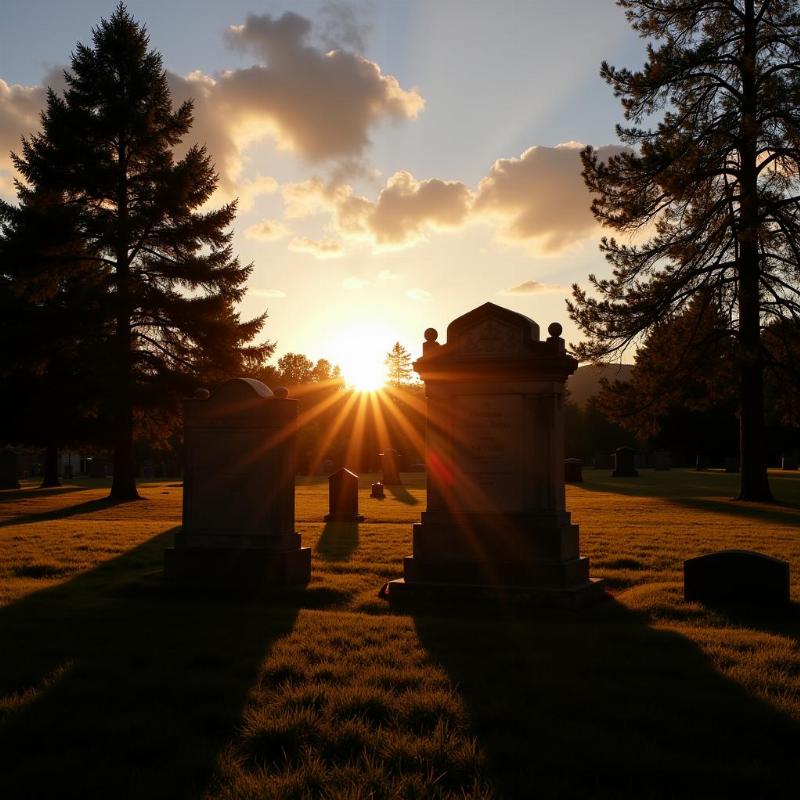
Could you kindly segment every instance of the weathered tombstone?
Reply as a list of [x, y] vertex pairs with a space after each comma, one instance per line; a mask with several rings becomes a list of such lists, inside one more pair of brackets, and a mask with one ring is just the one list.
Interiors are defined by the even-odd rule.
[[18, 477], [18, 469], [17, 456], [11, 449], [4, 449], [0, 454], [0, 489], [16, 489], [20, 488]]
[[380, 592], [391, 604], [422, 603], [505, 603], [575, 608], [587, 605], [603, 594], [602, 581], [589, 578], [589, 559], [579, 555], [578, 531], [565, 508], [564, 475], [564, 389], [567, 376], [576, 370], [578, 362], [566, 353], [559, 324], [550, 325], [550, 339], [540, 342], [538, 325], [527, 317], [488, 302], [449, 324], [446, 345], [435, 345], [437, 333], [429, 328], [422, 357], [413, 365], [424, 381], [427, 400], [427, 509], [413, 531], [413, 554], [404, 560], [404, 578], [387, 583]]
[[696, 455], [696, 471], [705, 471], [708, 467], [708, 460], [704, 454], [698, 452]]
[[380, 482], [376, 482], [371, 484], [371, 492], [370, 497], [377, 499], [385, 499], [384, 484]]
[[323, 518], [327, 522], [331, 521], [338, 522], [360, 522], [364, 520], [363, 516], [358, 513], [358, 476], [345, 468], [341, 468], [329, 476], [329, 513]]
[[635, 469], [634, 462], [635, 451], [629, 447], [621, 447], [616, 449], [614, 456], [614, 469], [612, 473], [612, 477], [638, 477], [639, 472]]
[[564, 461], [564, 479], [566, 483], [579, 483], [583, 482], [582, 475], [582, 463], [581, 459], [573, 458], [569, 458]]
[[790, 602], [790, 570], [787, 562], [754, 551], [725, 550], [684, 561], [684, 599], [710, 605], [721, 604], [759, 606], [783, 606]]
[[385, 451], [379, 454], [381, 461], [382, 483], [385, 485], [400, 485], [401, 481], [399, 469], [399, 458], [400, 454], [395, 449], [387, 448]]
[[665, 450], [657, 450], [654, 454], [654, 467], [656, 471], [667, 471], [671, 470], [671, 456], [669, 452]]
[[791, 451], [782, 455], [782, 470], [787, 471], [794, 471], [798, 469], [798, 456], [797, 451]]
[[724, 461], [724, 469], [726, 473], [738, 473], [740, 469], [739, 457], [726, 457]]
[[185, 455], [182, 529], [176, 533], [174, 547], [164, 551], [167, 574], [181, 580], [231, 583], [255, 588], [307, 583], [310, 579], [311, 556], [309, 547], [301, 547], [301, 537], [294, 529], [294, 467], [298, 401], [276, 396], [260, 381], [239, 377], [221, 384], [211, 395], [202, 389], [184, 405], [184, 431]]

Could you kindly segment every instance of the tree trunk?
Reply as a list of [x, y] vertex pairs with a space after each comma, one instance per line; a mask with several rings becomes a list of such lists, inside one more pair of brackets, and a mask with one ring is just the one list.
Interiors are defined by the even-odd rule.
[[757, 110], [755, 13], [753, 0], [745, 0], [745, 25], [741, 66], [742, 78], [742, 117], [740, 137], [741, 173], [740, 190], [739, 271], [739, 363], [740, 389], [740, 479], [739, 500], [772, 501], [768, 478], [766, 454], [764, 443], [764, 400], [763, 377], [764, 365], [760, 333], [760, 280], [758, 177], [757, 150], [759, 135]]
[[43, 479], [41, 484], [41, 488], [48, 488], [62, 486], [58, 474], [58, 447], [53, 443], [48, 443], [46, 447], [44, 463]]

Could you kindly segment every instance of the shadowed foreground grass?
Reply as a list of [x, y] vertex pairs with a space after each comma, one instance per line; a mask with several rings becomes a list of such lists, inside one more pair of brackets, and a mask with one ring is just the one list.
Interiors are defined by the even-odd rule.
[[645, 471], [639, 479], [611, 479], [607, 473], [587, 473], [587, 484], [568, 488], [568, 500], [596, 575], [606, 576], [615, 598], [585, 614], [555, 618], [505, 619], [391, 615], [375, 594], [383, 582], [401, 574], [401, 559], [410, 550], [410, 525], [424, 507], [423, 476], [405, 475], [405, 490], [369, 500], [370, 475], [361, 477], [362, 525], [324, 525], [328, 489], [322, 479], [299, 480], [297, 495], [298, 528], [314, 551], [313, 580], [306, 591], [250, 603], [215, 592], [179, 592], [163, 584], [161, 554], [180, 519], [181, 487], [170, 481], [146, 483], [142, 502], [110, 504], [98, 482], [57, 490], [0, 491], [0, 797], [248, 798], [715, 797], [796, 797], [796, 760], [800, 745], [800, 627], [795, 610], [784, 619], [737, 618], [682, 602], [682, 560], [724, 546], [756, 549], [791, 561], [794, 599], [800, 597], [800, 476], [775, 473], [773, 486], [786, 506], [768, 507], [728, 502], [735, 489], [735, 475]]

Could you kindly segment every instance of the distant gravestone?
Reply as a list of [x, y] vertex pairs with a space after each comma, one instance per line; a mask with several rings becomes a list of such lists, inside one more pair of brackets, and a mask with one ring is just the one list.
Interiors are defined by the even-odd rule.
[[349, 470], [342, 468], [329, 476], [329, 513], [323, 518], [327, 522], [360, 522], [364, 520], [363, 516], [358, 513], [358, 476]]
[[566, 483], [579, 483], [583, 482], [582, 475], [582, 460], [575, 458], [569, 458], [564, 461], [564, 479]]
[[16, 489], [20, 488], [18, 477], [18, 466], [17, 455], [9, 449], [0, 451], [0, 489]]
[[577, 608], [594, 603], [603, 593], [602, 581], [589, 578], [589, 560], [579, 554], [578, 530], [565, 508], [564, 473], [564, 389], [567, 376], [576, 370], [578, 362], [566, 353], [560, 325], [551, 324], [547, 341], [540, 341], [539, 326], [527, 317], [489, 302], [451, 322], [447, 331], [447, 343], [439, 346], [435, 329], [426, 330], [422, 357], [413, 364], [425, 383], [427, 409], [426, 442], [427, 508], [413, 530], [412, 555], [404, 560], [404, 578], [387, 583], [379, 593], [393, 605], [444, 603], [457, 608], [496, 603]]
[[706, 456], [699, 452], [696, 455], [696, 471], [705, 471], [708, 467], [708, 460]]
[[684, 594], [686, 600], [711, 605], [784, 606], [790, 602], [790, 570], [787, 562], [754, 551], [726, 550], [690, 559], [684, 562]]
[[399, 460], [400, 454], [395, 449], [387, 448], [384, 452], [379, 454], [381, 461], [382, 483], [385, 485], [400, 485], [401, 481], [399, 469]]
[[371, 484], [371, 492], [370, 497], [376, 499], [385, 499], [384, 484], [380, 482], [376, 482]]
[[782, 470], [787, 471], [794, 471], [798, 469], [798, 456], [797, 451], [792, 451], [782, 455]]
[[738, 457], [726, 457], [724, 461], [724, 469], [726, 473], [739, 473], [740, 469], [740, 463]]
[[638, 477], [639, 474], [635, 467], [635, 453], [633, 449], [628, 447], [619, 447], [614, 454], [614, 469], [612, 473], [612, 477]]
[[184, 404], [184, 484], [182, 529], [175, 534], [175, 546], [165, 551], [165, 565], [169, 576], [194, 582], [224, 582], [255, 588], [307, 583], [310, 579], [311, 548], [301, 546], [301, 538], [294, 526], [295, 441], [298, 409], [298, 400], [275, 396], [267, 386], [255, 379], [237, 378], [219, 385], [212, 394], [202, 390]]
[[671, 457], [669, 452], [665, 450], [657, 450], [654, 454], [654, 467], [656, 471], [667, 471], [671, 470]]

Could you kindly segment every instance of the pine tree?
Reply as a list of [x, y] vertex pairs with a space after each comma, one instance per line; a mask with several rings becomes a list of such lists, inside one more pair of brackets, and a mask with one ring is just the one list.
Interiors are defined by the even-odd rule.
[[603, 239], [601, 247], [614, 269], [611, 279], [590, 278], [600, 298], [575, 287], [569, 314], [590, 338], [576, 351], [581, 358], [600, 361], [622, 350], [701, 291], [716, 297], [718, 306], [726, 311], [730, 338], [735, 342], [740, 416], [741, 499], [771, 500], [764, 443], [764, 355], [761, 330], [779, 318], [799, 319], [800, 212], [800, 13], [794, 0], [617, 0], [635, 30], [657, 44], [648, 46], [646, 66], [637, 72], [602, 64], [601, 74], [620, 98], [629, 127], [618, 126], [618, 137], [633, 149], [601, 163], [590, 147], [583, 152], [584, 179], [596, 196], [592, 208], [597, 219], [606, 226], [639, 237], [639, 243]]
[[134, 412], [141, 399], [180, 391], [187, 376], [212, 378], [239, 371], [243, 360], [258, 361], [270, 352], [272, 345], [248, 346], [263, 325], [265, 315], [248, 321], [241, 321], [236, 309], [252, 266], [242, 266], [232, 251], [230, 227], [237, 212], [235, 202], [210, 211], [203, 206], [217, 187], [217, 175], [204, 147], [192, 146], [180, 160], [173, 153], [192, 125], [192, 102], [173, 109], [160, 54], [149, 49], [148, 33], [120, 3], [108, 20], [103, 19], [93, 31], [92, 46], [77, 44], [62, 96], [49, 89], [41, 132], [25, 139], [14, 163], [24, 180], [17, 186], [20, 208], [43, 194], [55, 195], [74, 212], [88, 262], [104, 288], [102, 313], [114, 330], [108, 339], [108, 357], [97, 365], [106, 374], [114, 436], [114, 473], [111, 496], [120, 499], [137, 498], [133, 459]]
[[412, 357], [408, 350], [397, 341], [390, 351], [386, 354], [385, 362], [389, 382], [397, 388], [404, 384], [410, 383], [412, 378]]

